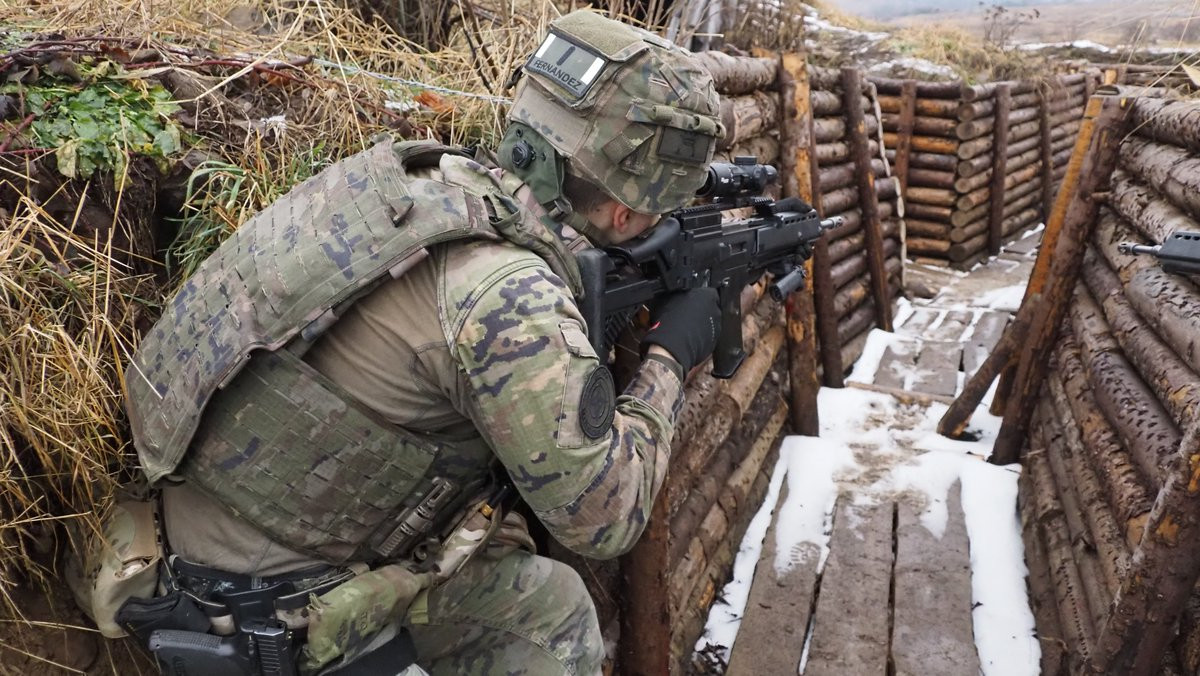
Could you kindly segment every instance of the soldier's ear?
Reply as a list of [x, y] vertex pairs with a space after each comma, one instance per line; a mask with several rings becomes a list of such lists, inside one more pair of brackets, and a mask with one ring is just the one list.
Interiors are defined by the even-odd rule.
[[633, 225], [633, 219], [631, 218], [635, 212], [628, 207], [614, 200], [612, 203], [612, 229], [619, 235], [628, 235]]

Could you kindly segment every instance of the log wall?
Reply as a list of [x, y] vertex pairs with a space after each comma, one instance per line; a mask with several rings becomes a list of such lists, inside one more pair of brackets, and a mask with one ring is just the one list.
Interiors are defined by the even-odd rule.
[[722, 98], [721, 115], [728, 134], [718, 147], [716, 162], [746, 154], [779, 166], [783, 194], [811, 201], [827, 216], [842, 215], [847, 223], [827, 235], [814, 254], [810, 288], [793, 296], [785, 307], [768, 298], [760, 284], [743, 297], [746, 360], [733, 380], [715, 380], [702, 368], [693, 373], [686, 387], [685, 407], [677, 423], [670, 468], [641, 540], [618, 566], [585, 561], [561, 554], [580, 570], [596, 600], [606, 636], [620, 646], [619, 674], [689, 674], [693, 649], [718, 591], [728, 578], [744, 532], [764, 495], [784, 433], [816, 434], [816, 372], [838, 382], [861, 353], [869, 329], [889, 325], [893, 302], [900, 290], [902, 251], [897, 205], [898, 190], [882, 155], [873, 87], [855, 70], [837, 71], [807, 68], [802, 57], [788, 54], [744, 57], [705, 52], [698, 56], [711, 71]]
[[901, 290], [904, 258], [901, 221], [898, 206], [899, 184], [883, 154], [878, 99], [874, 86], [853, 67], [839, 70], [813, 67], [811, 71], [811, 103], [815, 148], [813, 163], [815, 205], [824, 217], [841, 216], [844, 225], [826, 234], [822, 249], [815, 258], [813, 279], [823, 380], [826, 386], [841, 387], [844, 374], [861, 354], [871, 328], [891, 329], [891, 307]]
[[1200, 411], [1200, 293], [1195, 278], [1165, 273], [1154, 259], [1119, 253], [1119, 242], [1158, 244], [1177, 229], [1200, 232], [1200, 102], [1139, 98], [1129, 103], [1128, 135], [1121, 143], [1109, 188], [1093, 198], [1103, 200], [1082, 255], [1080, 270], [1028, 429], [1019, 502], [1029, 571], [1029, 584], [1043, 650], [1043, 675], [1090, 669], [1099, 674], [1200, 673], [1200, 595], [1193, 590], [1200, 568], [1194, 545], [1200, 509], [1186, 502], [1195, 492], [1196, 430], [1188, 434]]
[[910, 257], [968, 267], [989, 254], [998, 253], [1001, 245], [1041, 222], [1064, 175], [1086, 100], [1100, 79], [1100, 71], [1092, 70], [1039, 81], [1016, 81], [969, 85], [958, 83], [932, 83], [875, 78], [882, 115], [885, 149], [894, 164], [904, 198], [907, 249]]

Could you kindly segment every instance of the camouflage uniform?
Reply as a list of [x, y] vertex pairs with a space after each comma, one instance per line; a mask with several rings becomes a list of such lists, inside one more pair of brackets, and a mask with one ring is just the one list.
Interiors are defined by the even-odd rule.
[[[309, 364], [392, 422], [417, 432], [466, 440], [481, 434], [504, 464], [522, 496], [557, 540], [576, 552], [594, 558], [611, 558], [629, 549], [640, 534], [667, 469], [673, 422], [683, 399], [680, 378], [663, 362], [647, 361], [617, 403], [611, 431], [593, 440], [580, 429], [578, 406], [583, 379], [599, 365], [567, 285], [536, 254], [507, 243], [473, 242], [444, 246], [399, 279], [390, 280], [352, 307], [304, 357]], [[604, 653], [594, 608], [578, 575], [566, 565], [518, 550], [498, 560], [474, 559], [455, 578], [418, 599], [409, 620], [423, 665], [433, 673], [597, 673]], [[186, 484], [164, 489], [167, 533], [175, 552], [185, 559], [238, 573], [269, 576], [319, 561], [279, 544], [233, 517], [207, 496]], [[487, 473], [491, 458], [450, 455], [434, 459], [435, 472]], [[439, 179], [486, 180], [476, 162], [444, 155]]]
[[[188, 561], [257, 577], [300, 569], [315, 562], [352, 563], [379, 549], [378, 529], [435, 488], [430, 479], [445, 479], [462, 492], [481, 488], [498, 460], [528, 506], [559, 542], [583, 556], [606, 559], [627, 551], [639, 537], [666, 472], [674, 421], [682, 402], [682, 369], [669, 359], [647, 358], [621, 396], [613, 397], [611, 378], [592, 348], [575, 301], [579, 277], [563, 236], [562, 222], [595, 232], [561, 200], [561, 157], [572, 156], [590, 166], [581, 172], [629, 207], [656, 214], [682, 205], [702, 183], [720, 127], [711, 79], [661, 38], [576, 12], [557, 22], [558, 28], [612, 62], [574, 107], [592, 122], [575, 130], [585, 146], [541, 123], [558, 105], [541, 72], [528, 72], [513, 108], [514, 123], [500, 153], [506, 172], [457, 155], [441, 155], [435, 167], [408, 173], [409, 188], [399, 189], [387, 146], [377, 146], [305, 183], [237, 232], [185, 286], [148, 337], [129, 374], [132, 423], [140, 456], [150, 480], [164, 483], [165, 529], [174, 553]], [[597, 673], [604, 653], [594, 608], [577, 574], [566, 565], [498, 544], [472, 559], [448, 581], [420, 593], [405, 614], [424, 666], [436, 673]], [[465, 223], [455, 241], [432, 240], [413, 255], [379, 261], [402, 228], [425, 228], [430, 221]], [[310, 294], [288, 281], [303, 268], [326, 270], [331, 300], [303, 302]], [[514, 168], [506, 152], [529, 141], [539, 161]], [[308, 330], [315, 325], [320, 335], [308, 348]]]

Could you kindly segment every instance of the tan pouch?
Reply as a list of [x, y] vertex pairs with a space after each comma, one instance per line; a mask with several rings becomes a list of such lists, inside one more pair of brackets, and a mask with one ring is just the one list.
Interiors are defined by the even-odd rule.
[[158, 565], [163, 558], [156, 520], [156, 502], [120, 498], [102, 523], [102, 534], [90, 533], [73, 540], [77, 547], [82, 543], [82, 550], [73, 550], [67, 556], [65, 576], [79, 606], [95, 623], [104, 636], [115, 639], [127, 633], [115, 622], [116, 611], [131, 597], [151, 598], [155, 593], [158, 582]]
[[402, 617], [415, 597], [431, 583], [431, 575], [427, 573], [416, 573], [399, 564], [390, 564], [359, 575], [324, 594], [311, 597], [308, 608], [309, 620], [306, 643], [301, 653], [301, 673], [312, 674], [336, 660], [346, 663], [359, 656], [377, 632]]

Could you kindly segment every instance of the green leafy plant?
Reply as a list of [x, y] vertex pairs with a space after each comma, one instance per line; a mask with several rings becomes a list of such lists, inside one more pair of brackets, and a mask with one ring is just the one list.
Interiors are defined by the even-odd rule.
[[83, 82], [73, 82], [55, 77], [44, 77], [31, 84], [7, 84], [0, 91], [16, 94], [23, 91], [26, 106], [34, 116], [31, 128], [35, 143], [40, 147], [54, 148], [58, 172], [69, 178], [89, 178], [98, 170], [112, 170], [119, 187], [125, 181], [129, 155], [136, 154], [151, 158], [165, 173], [171, 156], [179, 151], [182, 145], [180, 129], [170, 117], [180, 109], [166, 89], [156, 83], [125, 77], [112, 62], [101, 62], [98, 66], [78, 69]]

